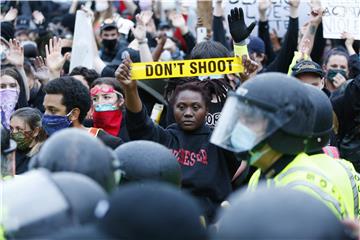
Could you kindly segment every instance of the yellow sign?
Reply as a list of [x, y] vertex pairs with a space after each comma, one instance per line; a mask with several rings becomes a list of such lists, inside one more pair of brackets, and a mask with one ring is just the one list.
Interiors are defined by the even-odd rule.
[[237, 57], [231, 57], [229, 58], [219, 58], [203, 59], [185, 60], [179, 61], [159, 62], [155, 62], [133, 63], [131, 66], [131, 76], [133, 80], [144, 80], [155, 79], [170, 78], [185, 77], [202, 76], [215, 75], [235, 73], [240, 73], [244, 71], [242, 63], [241, 58]]

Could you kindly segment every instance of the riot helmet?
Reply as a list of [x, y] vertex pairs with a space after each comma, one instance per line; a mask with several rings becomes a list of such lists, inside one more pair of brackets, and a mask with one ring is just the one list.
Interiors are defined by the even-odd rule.
[[162, 181], [173, 184], [180, 187], [181, 179], [181, 172], [180, 167], [175, 157], [169, 149], [162, 145], [155, 142], [142, 140], [132, 141], [119, 146], [115, 151], [120, 167], [123, 173], [121, 182], [132, 181], [143, 181], [145, 180]]
[[330, 134], [333, 128], [333, 112], [332, 105], [329, 99], [325, 93], [317, 88], [313, 86], [309, 85], [305, 85], [308, 91], [308, 95], [314, 106], [316, 115], [311, 138], [308, 140], [307, 153], [314, 153], [319, 151], [329, 143], [330, 139]]
[[3, 183], [3, 191], [2, 217], [0, 224], [3, 225], [7, 236], [17, 238], [29, 238], [42, 236], [50, 233], [57, 229], [94, 222], [96, 219], [94, 212], [96, 206], [99, 201], [106, 200], [106, 193], [95, 181], [81, 174], [66, 172], [52, 174], [44, 169], [30, 171], [16, 178], [10, 180]]
[[213, 234], [215, 236], [211, 239], [217, 240], [230, 239], [324, 239], [352, 239], [351, 233], [347, 231], [342, 224], [324, 203], [306, 193], [288, 188], [284, 187], [276, 188], [271, 188], [261, 185], [255, 192], [241, 191], [237, 192], [229, 197], [230, 206], [225, 209], [220, 209], [218, 216], [218, 232]]
[[100, 184], [105, 190], [109, 191], [115, 187], [115, 177], [114, 172], [115, 170], [116, 158], [112, 151], [96, 138], [83, 130], [72, 128], [70, 128], [56, 133], [46, 141], [37, 155], [31, 159], [29, 166], [31, 168], [45, 168], [52, 172], [58, 172], [62, 171], [77, 172], [88, 176]]
[[236, 153], [241, 153], [248, 152], [266, 143], [274, 150], [283, 154], [288, 154], [292, 155], [297, 154], [305, 150], [307, 140], [311, 135], [315, 117], [314, 108], [308, 96], [306, 87], [295, 78], [279, 73], [267, 73], [260, 74], [242, 84], [235, 92], [230, 92], [221, 114], [219, 121], [211, 137], [211, 142], [216, 145]]

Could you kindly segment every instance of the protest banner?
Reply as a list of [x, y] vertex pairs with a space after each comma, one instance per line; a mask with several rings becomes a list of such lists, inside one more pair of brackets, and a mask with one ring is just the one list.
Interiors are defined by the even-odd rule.
[[322, 6], [324, 10], [323, 20], [323, 34], [324, 38], [337, 39], [341, 39], [341, 33], [346, 32], [351, 33], [354, 37], [356, 39], [360, 40], [360, 0], [322, 0]]
[[184, 77], [201, 76], [216, 75], [234, 73], [240, 73], [244, 71], [242, 63], [241, 58], [237, 57], [231, 57], [229, 58], [221, 58], [203, 59], [187, 60], [179, 61], [159, 62], [155, 62], [133, 63], [131, 66], [131, 78], [134, 80], [141, 80], [156, 79], [171, 78]]
[[80, 10], [76, 12], [76, 18], [72, 50], [70, 65], [70, 72], [74, 68], [78, 66], [82, 66], [91, 69], [93, 68], [93, 60], [96, 53], [94, 53], [93, 41], [91, 40], [94, 38], [93, 34], [93, 30], [91, 21], [91, 17], [87, 15], [84, 11]]
[[[271, 0], [272, 4], [267, 13], [270, 29], [275, 29], [277, 32], [279, 37], [283, 37], [287, 31], [289, 20], [289, 0]], [[226, 17], [234, 7], [241, 7], [243, 8], [246, 24], [248, 25], [254, 21], [259, 21], [258, 4], [259, 0], [228, 0], [224, 3], [225, 15]], [[310, 8], [307, 0], [301, 0], [299, 8], [299, 26], [302, 26], [308, 18], [308, 13], [310, 12]], [[257, 35], [257, 27], [253, 30], [252, 35]], [[227, 16], [225, 21], [227, 22]], [[224, 24], [227, 26], [228, 24]]]

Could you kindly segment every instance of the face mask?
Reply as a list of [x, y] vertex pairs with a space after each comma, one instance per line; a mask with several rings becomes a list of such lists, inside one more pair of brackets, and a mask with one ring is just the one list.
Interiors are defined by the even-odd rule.
[[42, 125], [44, 129], [48, 136], [50, 136], [54, 133], [58, 131], [69, 127], [71, 124], [72, 122], [67, 118], [70, 116], [71, 112], [70, 113], [64, 116], [50, 115], [44, 115], [42, 118]]
[[230, 140], [232, 145], [234, 149], [242, 151], [246, 151], [251, 149], [256, 145], [256, 141], [257, 137], [256, 133], [244, 125], [240, 122], [238, 122], [235, 127], [231, 135]]
[[21, 132], [11, 133], [11, 137], [17, 144], [17, 149], [22, 150], [30, 149], [29, 148], [29, 147], [33, 140], [32, 133], [33, 132], [29, 131], [27, 132]]
[[107, 39], [103, 39], [102, 42], [103, 46], [107, 49], [110, 49], [111, 50], [115, 48], [117, 43], [117, 39], [113, 39], [109, 40]]
[[172, 38], [173, 36], [173, 31], [171, 30], [167, 30], [169, 31], [165, 31], [165, 33], [168, 38]]
[[115, 106], [111, 104], [98, 104], [96, 105], [95, 106], [95, 112], [99, 112], [112, 111], [118, 110], [118, 107]]
[[105, 11], [108, 7], [109, 6], [107, 1], [96, 1], [95, 7], [96, 11], [100, 12]]
[[161, 53], [160, 58], [160, 60], [163, 61], [171, 61], [172, 59], [172, 57], [170, 51], [166, 50], [165, 50]]
[[327, 75], [327, 79], [332, 82], [334, 81], [334, 77], [339, 73], [345, 78], [346, 78], [346, 72], [344, 70], [338, 69], [329, 69]]
[[123, 116], [121, 110], [109, 110], [107, 111], [95, 111], [93, 114], [93, 126], [97, 128], [101, 128], [102, 129], [108, 133], [114, 136], [118, 136], [119, 132], [120, 132], [120, 128]]
[[2, 125], [7, 129], [9, 129], [10, 125], [10, 117], [11, 115], [14, 111], [18, 100], [19, 94], [18, 90], [16, 89], [4, 89], [0, 90], [0, 110], [1, 112], [0, 117]]

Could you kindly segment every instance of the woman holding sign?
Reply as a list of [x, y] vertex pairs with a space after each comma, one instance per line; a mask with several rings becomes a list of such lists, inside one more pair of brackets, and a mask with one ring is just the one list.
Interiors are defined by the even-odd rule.
[[116, 71], [116, 78], [121, 84], [125, 93], [127, 113], [126, 118], [129, 135], [131, 140], [151, 140], [159, 143], [171, 149], [181, 167], [182, 175], [182, 187], [186, 189], [196, 197], [203, 208], [203, 212], [209, 221], [213, 219], [215, 211], [222, 201], [232, 192], [231, 179], [240, 164], [233, 156], [230, 152], [225, 151], [209, 143], [211, 132], [210, 128], [205, 123], [205, 118], [208, 111], [208, 107], [210, 100], [209, 95], [205, 90], [194, 83], [183, 84], [177, 87], [170, 102], [173, 108], [174, 116], [176, 122], [165, 129], [154, 123], [148, 116], [145, 108], [139, 96], [137, 88], [137, 81], [131, 80], [130, 71], [131, 60], [126, 58]]

